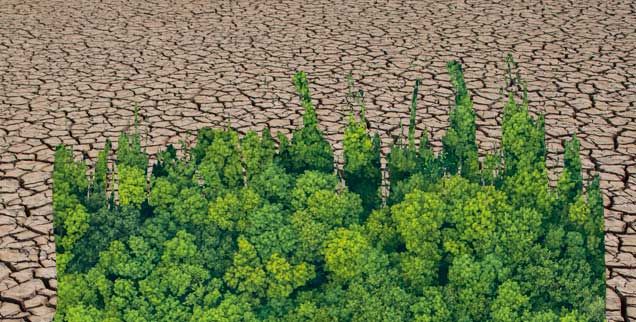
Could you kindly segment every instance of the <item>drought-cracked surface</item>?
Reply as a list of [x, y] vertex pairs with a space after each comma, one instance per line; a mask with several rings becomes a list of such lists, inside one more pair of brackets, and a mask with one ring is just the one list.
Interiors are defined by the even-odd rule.
[[545, 112], [549, 165], [553, 180], [559, 175], [558, 156], [562, 151], [561, 140], [576, 132], [581, 140], [584, 179], [595, 171], [600, 173], [606, 208], [607, 321], [636, 321], [636, 4], [631, 1], [590, 0], [570, 3], [563, 1], [468, 1], [440, 4], [435, 1], [356, 1], [346, 6], [337, 1], [195, 1], [38, 1], [4, 0], [0, 4], [0, 321], [46, 321], [52, 319], [57, 301], [51, 197], [51, 176], [54, 147], [61, 142], [73, 145], [93, 162], [108, 137], [115, 141], [120, 132], [130, 128], [134, 103], [139, 104], [145, 145], [151, 154], [167, 144], [194, 137], [191, 133], [204, 126], [225, 126], [228, 115], [239, 132], [267, 127], [288, 133], [303, 119], [291, 79], [296, 68], [307, 71], [321, 127], [341, 155], [343, 129], [347, 119], [345, 75], [351, 70], [358, 86], [364, 89], [371, 128], [380, 132], [385, 152], [392, 135], [399, 134], [399, 120], [407, 124], [410, 95], [415, 78], [421, 78], [417, 129], [430, 128], [437, 151], [448, 123], [447, 111], [452, 96], [444, 64], [451, 59], [461, 59], [478, 116], [478, 142], [482, 152], [490, 150], [499, 141], [505, 52], [512, 51], [528, 84], [531, 111]]

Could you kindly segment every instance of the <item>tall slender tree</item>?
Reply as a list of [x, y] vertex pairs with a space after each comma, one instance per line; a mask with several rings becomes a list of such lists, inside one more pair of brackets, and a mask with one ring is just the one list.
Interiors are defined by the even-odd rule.
[[380, 144], [379, 135], [376, 133], [373, 138], [368, 134], [366, 115], [366, 107], [361, 89], [356, 96], [356, 101], [360, 106], [360, 120], [356, 121], [352, 113], [350, 116], [348, 125], [345, 129], [344, 142], [344, 178], [350, 191], [357, 193], [362, 199], [365, 218], [375, 208], [381, 204], [381, 192], [380, 187], [381, 183], [380, 160]]
[[307, 170], [316, 170], [328, 173], [333, 173], [334, 169], [334, 157], [330, 145], [323, 136], [322, 132], [318, 127], [318, 122], [316, 114], [309, 91], [309, 87], [306, 75], [303, 71], [299, 71], [294, 76], [294, 84], [298, 92], [301, 104], [304, 110], [303, 121], [303, 127], [294, 131], [290, 148], [291, 164], [291, 172], [297, 173], [301, 173]]
[[476, 133], [475, 114], [472, 101], [465, 84], [462, 68], [460, 63], [456, 61], [450, 61], [447, 65], [447, 67], [455, 93], [454, 106], [450, 113], [450, 127], [442, 139], [443, 148], [442, 153], [442, 161], [445, 171], [451, 175], [459, 174], [473, 182], [479, 182], [480, 178], [476, 139]]

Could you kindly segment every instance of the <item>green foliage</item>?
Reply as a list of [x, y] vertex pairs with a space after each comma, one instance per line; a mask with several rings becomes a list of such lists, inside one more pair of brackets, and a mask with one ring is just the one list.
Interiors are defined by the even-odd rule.
[[582, 191], [583, 183], [581, 172], [580, 145], [578, 138], [574, 135], [571, 140], [565, 143], [564, 162], [564, 169], [567, 169], [567, 173], [563, 174], [562, 176], [566, 182], [566, 188], [560, 190], [563, 190], [559, 192], [565, 195], [562, 197], [572, 200]]
[[88, 187], [88, 180], [86, 174], [86, 166], [84, 162], [74, 162], [73, 157], [73, 152], [67, 148], [63, 143], [57, 147], [55, 155], [53, 179], [53, 188], [56, 193], [52, 204], [61, 211], [72, 203], [67, 197], [75, 196], [75, 200], [83, 198], [86, 195]]
[[100, 252], [106, 250], [112, 241], [124, 239], [128, 236], [136, 234], [139, 230], [139, 226], [141, 223], [141, 214], [139, 209], [131, 206], [125, 206], [125, 207], [110, 209], [103, 207], [96, 211], [88, 213], [88, 227], [85, 234], [74, 244], [75, 251], [83, 256], [76, 256], [69, 264], [70, 271], [85, 272], [96, 264], [99, 258]]
[[396, 146], [392, 146], [389, 154], [387, 157], [387, 166], [389, 170], [390, 182], [389, 193], [389, 197], [387, 201], [387, 205], [392, 205], [400, 202], [403, 195], [396, 192], [400, 184], [406, 180], [412, 175], [417, 174], [418, 164], [417, 154], [415, 150], [404, 146], [400, 143]]
[[191, 151], [193, 159], [197, 164], [201, 163], [206, 154], [208, 148], [214, 139], [219, 130], [211, 128], [204, 128], [199, 130], [197, 137], [197, 141], [195, 146]]
[[111, 148], [111, 141], [107, 138], [104, 150], [98, 153], [98, 159], [96, 164], [94, 173], [91, 180], [90, 180], [88, 196], [87, 205], [89, 212], [93, 212], [102, 207], [106, 207], [108, 200], [107, 196], [108, 178], [108, 155]]
[[439, 287], [427, 287], [423, 289], [422, 295], [415, 304], [411, 306], [411, 309], [414, 314], [414, 320], [418, 322], [453, 322], [451, 309], [450, 309], [444, 296]]
[[227, 271], [224, 276], [224, 280], [230, 288], [234, 288], [237, 292], [247, 294], [253, 296], [264, 296], [267, 284], [266, 274], [261, 262], [253, 245], [243, 238], [239, 236], [238, 241], [238, 250], [233, 257], [233, 264]]
[[393, 219], [396, 223], [396, 227], [405, 242], [407, 253], [402, 254], [401, 266], [405, 280], [413, 287], [417, 289], [434, 283], [437, 278], [439, 263], [442, 257], [442, 251], [438, 248], [441, 241], [441, 234], [440, 229], [443, 222], [443, 205], [440, 201], [439, 193], [425, 193], [415, 189], [412, 193], [407, 194], [405, 200], [391, 208]]
[[356, 96], [361, 106], [361, 118], [359, 122], [356, 122], [353, 116], [350, 116], [349, 123], [345, 129], [344, 140], [344, 178], [350, 191], [357, 193], [361, 197], [365, 214], [369, 214], [372, 210], [381, 205], [381, 194], [380, 187], [382, 179], [382, 175], [380, 169], [380, 139], [377, 133], [372, 138], [367, 132], [365, 114], [365, 106], [362, 97], [362, 91], [360, 91], [360, 96]]
[[588, 258], [592, 267], [593, 272], [600, 284], [605, 285], [604, 254], [605, 254], [604, 231], [604, 215], [603, 198], [600, 189], [600, 179], [597, 173], [587, 185], [587, 203], [590, 213], [583, 225], [583, 233], [587, 238], [586, 243]]
[[291, 158], [291, 148], [289, 140], [282, 132], [277, 132], [278, 146], [278, 150], [276, 155], [274, 159], [275, 163], [287, 171], [291, 171], [289, 170], [292, 169]]
[[581, 174], [580, 144], [575, 134], [570, 141], [564, 141], [564, 159], [563, 170], [557, 184], [557, 189], [556, 206], [558, 215], [557, 219], [564, 223], [570, 219], [570, 207], [574, 205], [581, 197], [583, 189], [583, 182]]
[[417, 79], [415, 83], [414, 89], [413, 91], [411, 104], [409, 124], [409, 132], [408, 137], [409, 141], [408, 143], [410, 149], [415, 149], [415, 127], [416, 109], [417, 99], [419, 84], [420, 79]]
[[85, 234], [88, 229], [88, 223], [89, 217], [84, 206], [78, 203], [77, 202], [73, 208], [67, 208], [63, 215], [59, 220], [63, 222], [62, 227], [65, 233], [57, 242], [63, 249], [68, 250], [73, 249], [75, 243]]
[[250, 183], [250, 187], [255, 190], [258, 194], [272, 203], [278, 203], [284, 205], [289, 205], [291, 200], [291, 191], [294, 186], [294, 182], [295, 178], [290, 174], [286, 173], [284, 168], [275, 163], [271, 163], [265, 167], [263, 171], [253, 177]]
[[448, 283], [446, 287], [449, 302], [453, 308], [454, 321], [481, 321], [486, 320], [490, 312], [491, 303], [496, 293], [497, 285], [499, 280], [503, 280], [500, 276], [503, 265], [499, 259], [491, 253], [482, 260], [478, 260], [468, 254], [463, 254], [454, 258], [448, 272]]
[[499, 285], [496, 298], [492, 302], [491, 309], [490, 307], [491, 317], [493, 322], [502, 322], [523, 320], [522, 317], [529, 307], [529, 298], [523, 294], [521, 287], [515, 282], [509, 280]]
[[[234, 131], [222, 130], [218, 130], [214, 132], [213, 139], [207, 147], [199, 168], [205, 176], [213, 187], [216, 183], [211, 182], [219, 180], [222, 185], [232, 189], [243, 185], [243, 169], [240, 161], [241, 157], [238, 146], [239, 142], [238, 134]], [[249, 151], [248, 147], [245, 151]]]
[[334, 167], [334, 157], [330, 145], [323, 136], [319, 128], [315, 110], [309, 92], [309, 87], [305, 72], [299, 71], [294, 76], [294, 84], [299, 94], [301, 104], [305, 112], [303, 116], [303, 127], [294, 131], [289, 151], [290, 155], [290, 172], [295, 173], [301, 173], [307, 170], [315, 170], [327, 173], [333, 173]]
[[308, 171], [296, 178], [295, 182], [295, 186], [291, 191], [291, 204], [294, 209], [301, 209], [306, 207], [308, 197], [319, 190], [333, 191], [336, 187], [337, 183], [337, 178], [334, 176], [315, 171]]
[[262, 202], [262, 198], [251, 189], [242, 189], [236, 192], [231, 191], [224, 195], [209, 203], [208, 219], [221, 229], [229, 232], [242, 233], [248, 228], [248, 215], [252, 212], [259, 208]]
[[502, 185], [503, 190], [507, 192], [513, 204], [517, 207], [525, 206], [534, 208], [544, 213], [551, 213], [551, 197], [548, 191], [548, 175], [545, 163], [545, 139], [543, 114], [536, 121], [529, 115], [526, 89], [524, 85], [524, 99], [519, 107], [514, 98], [515, 92], [509, 92], [508, 101], [504, 106], [503, 115], [502, 134], [503, 158], [504, 166], [500, 178], [494, 178], [493, 181]]
[[119, 176], [121, 179], [119, 183], [119, 187], [120, 205], [131, 205], [137, 207], [139, 207], [146, 197], [146, 178], [144, 172], [138, 168], [122, 165], [119, 169]]
[[167, 176], [169, 173], [167, 168], [172, 165], [173, 165], [176, 160], [176, 151], [175, 147], [171, 144], [169, 144], [165, 151], [159, 151], [157, 158], [157, 162], [153, 165], [152, 170], [152, 176], [156, 178], [158, 177]]
[[291, 255], [297, 246], [298, 240], [296, 232], [290, 224], [289, 212], [283, 210], [282, 205], [266, 203], [260, 208], [248, 214], [247, 223], [247, 228], [244, 234], [245, 238], [252, 243], [261, 258], [268, 258], [275, 253], [286, 256]]
[[[334, 174], [333, 153], [320, 131], [304, 73], [297, 73], [294, 80], [304, 111], [303, 126], [295, 131], [291, 142], [278, 132], [278, 150], [268, 129], [261, 134], [249, 130], [242, 138], [232, 129], [200, 129], [196, 146], [189, 150], [183, 141], [180, 157], [172, 145], [160, 152], [147, 179], [148, 162], [137, 134], [120, 136], [116, 161], [109, 170], [110, 141], [98, 155], [94, 172], [87, 176], [86, 163], [74, 161], [73, 152], [62, 144], [56, 149], [53, 178], [53, 198], [59, 297], [56, 321], [268, 321], [421, 321], [434, 322], [511, 321], [554, 322], [603, 321], [605, 300], [603, 222], [603, 202], [598, 175], [589, 180], [584, 194], [578, 138], [565, 143], [564, 171], [555, 189], [549, 189], [545, 158], [544, 123], [542, 115], [536, 120], [528, 115], [527, 89], [519, 106], [511, 93], [504, 107], [501, 148], [485, 158], [480, 171], [475, 140], [475, 116], [459, 63], [447, 64], [455, 92], [455, 107], [451, 113], [451, 126], [443, 139], [440, 157], [434, 154], [427, 129], [416, 146], [415, 133], [418, 80], [413, 91], [407, 145], [401, 136], [389, 153], [390, 194], [384, 207], [380, 195], [380, 139], [369, 134], [361, 90], [354, 95], [361, 107], [359, 122], [352, 115], [344, 136], [344, 186]], [[120, 199], [115, 203], [115, 180]]]
[[265, 264], [265, 269], [268, 274], [268, 283], [267, 296], [272, 299], [285, 299], [297, 288], [304, 285], [309, 280], [315, 276], [314, 267], [311, 265], [303, 262], [297, 265], [291, 265], [288, 260], [276, 253], [275, 252]]
[[81, 239], [89, 229], [89, 215], [85, 207], [81, 202], [86, 202], [86, 197], [89, 183], [86, 174], [86, 166], [84, 162], [75, 162], [73, 159], [73, 151], [68, 149], [62, 144], [57, 147], [55, 155], [53, 179], [53, 190], [54, 194], [53, 198], [54, 220], [55, 233], [57, 240], [56, 250], [64, 255], [59, 258], [58, 271], [62, 273], [66, 271], [68, 264], [75, 258], [74, 251], [77, 241]]
[[136, 107], [135, 110], [135, 122], [134, 124], [135, 130], [134, 134], [130, 135], [123, 133], [119, 136], [117, 156], [118, 165], [138, 168], [146, 173], [148, 168], [148, 159], [145, 152], [141, 150], [140, 136], [138, 132], [138, 112]]
[[331, 231], [327, 239], [325, 248], [323, 250], [326, 264], [325, 269], [330, 272], [332, 277], [337, 280], [344, 281], [348, 280], [360, 275], [367, 269], [367, 262], [369, 255], [372, 251], [371, 246], [364, 236], [359, 231], [353, 230], [349, 230], [345, 228], [338, 228]]
[[439, 158], [436, 157], [431, 147], [427, 128], [422, 132], [419, 144], [419, 148], [415, 146], [415, 126], [416, 110], [419, 80], [416, 81], [412, 96], [408, 140], [408, 145], [405, 146], [402, 142], [402, 137], [398, 138], [397, 145], [391, 147], [387, 160], [390, 177], [389, 196], [387, 200], [387, 205], [391, 206], [403, 200], [406, 193], [410, 192], [415, 188], [422, 190], [426, 190], [440, 179], [443, 173], [443, 169]]
[[450, 75], [452, 85], [455, 91], [455, 106], [449, 113], [450, 127], [442, 139], [443, 146], [442, 155], [442, 162], [447, 173], [452, 175], [459, 174], [473, 182], [477, 182], [479, 178], [479, 166], [477, 153], [475, 116], [472, 101], [466, 87], [461, 66], [457, 61], [452, 61], [447, 64], [447, 69]]
[[271, 136], [267, 138], [264, 133], [263, 140], [259, 139], [258, 134], [254, 131], [248, 131], [245, 137], [240, 140], [241, 150], [241, 159], [244, 165], [248, 181], [253, 177], [257, 175], [263, 171], [264, 167], [271, 163], [275, 154], [274, 146], [270, 140]]
[[361, 201], [358, 195], [348, 192], [337, 194], [332, 191], [326, 190], [317, 190], [308, 197], [306, 201], [306, 206], [295, 211], [291, 217], [291, 223], [298, 235], [299, 241], [295, 257], [302, 260], [314, 263], [320, 262], [321, 259], [319, 255], [323, 247], [329, 231], [338, 227], [345, 227], [360, 222], [360, 216], [362, 212]]
[[435, 155], [432, 149], [429, 136], [428, 129], [425, 128], [420, 138], [418, 154], [420, 158], [421, 165], [420, 172], [422, 174], [425, 181], [428, 185], [434, 184], [442, 177], [443, 171], [440, 161]]

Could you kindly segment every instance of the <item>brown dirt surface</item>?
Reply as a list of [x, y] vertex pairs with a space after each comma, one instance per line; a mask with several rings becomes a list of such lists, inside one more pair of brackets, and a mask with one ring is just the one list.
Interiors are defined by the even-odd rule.
[[636, 321], [636, 4], [630, 0], [546, 1], [400, 1], [300, 1], [132, 1], [114, 0], [92, 1], [37, 1], [5, 0], [0, 2], [0, 321], [50, 321], [57, 303], [54, 242], [52, 226], [51, 177], [54, 147], [61, 142], [73, 145], [93, 162], [108, 137], [115, 141], [120, 132], [130, 129], [135, 102], [139, 105], [144, 143], [150, 153], [183, 138], [191, 142], [197, 129], [207, 126], [224, 126], [231, 116], [231, 126], [242, 132], [267, 127], [289, 134], [301, 121], [302, 115], [291, 80], [295, 69], [307, 71], [321, 127], [335, 147], [341, 163], [342, 133], [349, 112], [345, 103], [346, 73], [352, 72], [358, 86], [364, 89], [371, 128], [380, 132], [385, 153], [393, 135], [399, 134], [398, 121], [408, 124], [410, 95], [415, 78], [422, 78], [416, 135], [425, 127], [431, 129], [436, 150], [447, 127], [451, 87], [445, 68], [446, 61], [458, 58], [463, 64], [467, 85], [473, 96], [477, 115], [478, 143], [482, 152], [491, 150], [499, 140], [505, 53], [512, 52], [528, 85], [531, 112], [546, 112], [548, 163], [553, 181], [560, 172], [557, 161], [563, 150], [561, 140], [577, 132], [581, 142], [584, 177], [599, 172], [606, 205], [607, 321]]

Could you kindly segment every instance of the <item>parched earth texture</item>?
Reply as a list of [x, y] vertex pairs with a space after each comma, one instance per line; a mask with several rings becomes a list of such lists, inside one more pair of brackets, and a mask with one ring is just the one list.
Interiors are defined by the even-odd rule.
[[531, 112], [545, 112], [551, 179], [558, 178], [562, 140], [577, 132], [581, 142], [584, 177], [600, 172], [606, 210], [607, 321], [636, 321], [636, 4], [632, 1], [471, 1], [438, 3], [434, 1], [309, 1], [123, 1], [39, 1], [3, 0], [0, 7], [0, 321], [47, 321], [53, 317], [57, 301], [51, 182], [54, 147], [60, 143], [70, 144], [92, 164], [107, 138], [115, 141], [120, 132], [130, 129], [135, 102], [139, 106], [144, 145], [152, 155], [161, 147], [183, 139], [191, 143], [198, 128], [230, 125], [242, 132], [266, 127], [288, 134], [303, 118], [291, 79], [296, 69], [307, 71], [322, 130], [334, 145], [341, 165], [343, 129], [348, 117], [346, 74], [352, 72], [359, 88], [364, 89], [371, 129], [381, 133], [384, 154], [394, 135], [400, 134], [399, 121], [407, 125], [410, 96], [415, 78], [421, 78], [417, 130], [431, 129], [436, 150], [448, 124], [448, 107], [453, 95], [444, 64], [453, 58], [463, 62], [467, 84], [473, 96], [478, 119], [478, 142], [482, 152], [491, 151], [499, 140], [505, 53], [512, 52], [528, 84]]

